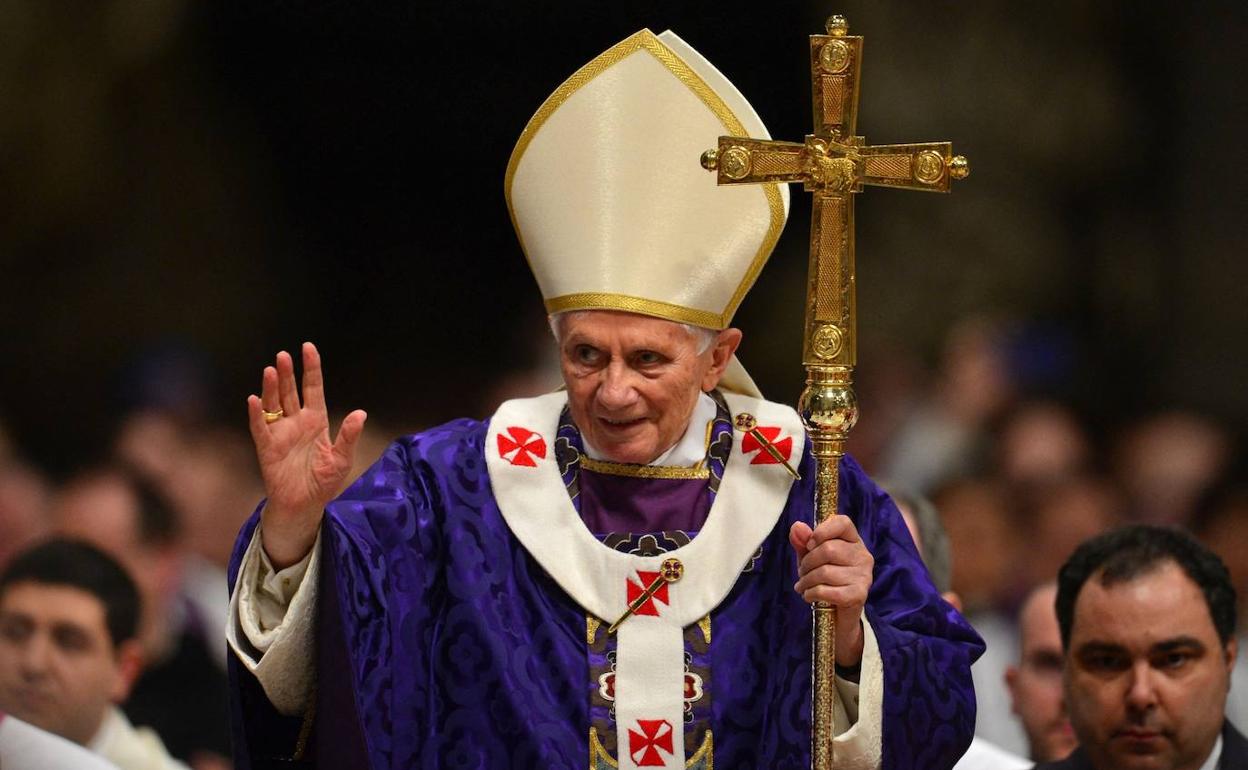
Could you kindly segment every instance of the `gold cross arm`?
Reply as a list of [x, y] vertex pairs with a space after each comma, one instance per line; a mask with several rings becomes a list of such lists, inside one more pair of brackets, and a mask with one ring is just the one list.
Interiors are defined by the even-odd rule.
[[965, 157], [953, 155], [950, 142], [867, 146], [863, 137], [856, 135], [857, 112], [864, 37], [848, 35], [848, 24], [842, 15], [829, 18], [825, 35], [810, 35], [808, 53], [811, 80], [813, 131], [802, 143], [768, 141], [737, 137], [720, 137], [717, 147], [703, 154], [702, 162], [705, 168], [716, 170], [718, 184], [743, 184], [769, 182], [802, 182], [807, 192], [831, 194], [859, 192], [866, 185], [948, 193], [952, 180], [966, 178], [970, 169]]
[[716, 171], [718, 184], [801, 183], [808, 192], [847, 193], [859, 192], [866, 185], [949, 193], [952, 180], [965, 178], [970, 170], [965, 157], [953, 155], [951, 142], [864, 146], [861, 137], [854, 137], [851, 143], [845, 144], [816, 136], [807, 136], [805, 143], [798, 143], [723, 136], [718, 139], [718, 147], [703, 154], [702, 163], [707, 169]]

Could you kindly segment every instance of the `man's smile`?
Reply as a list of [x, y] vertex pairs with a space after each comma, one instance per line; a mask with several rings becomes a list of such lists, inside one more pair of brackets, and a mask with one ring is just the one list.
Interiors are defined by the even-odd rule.
[[627, 418], [598, 416], [598, 420], [608, 431], [624, 431], [639, 426], [646, 421], [646, 417]]

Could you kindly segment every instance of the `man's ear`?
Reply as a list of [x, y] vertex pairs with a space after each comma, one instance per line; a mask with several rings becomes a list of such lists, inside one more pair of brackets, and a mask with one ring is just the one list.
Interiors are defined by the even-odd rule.
[[1237, 659], [1238, 649], [1238, 640], [1236, 636], [1232, 636], [1228, 641], [1225, 647], [1226, 662], [1228, 671], [1233, 670]]
[[1004, 680], [1010, 695], [1012, 713], [1018, 714], [1017, 705], [1018, 698], [1016, 697], [1015, 690], [1019, 673], [1018, 667], [1014, 665], [1008, 665], [1004, 673]]
[[743, 337], [741, 330], [734, 328], [728, 328], [719, 332], [711, 347], [712, 364], [703, 377], [701, 388], [703, 392], [709, 392], [717, 386]]
[[123, 642], [118, 646], [116, 653], [117, 669], [114, 685], [110, 694], [110, 700], [116, 704], [121, 704], [128, 698], [131, 690], [142, 671], [144, 662], [141, 643], [136, 639], [131, 639]]

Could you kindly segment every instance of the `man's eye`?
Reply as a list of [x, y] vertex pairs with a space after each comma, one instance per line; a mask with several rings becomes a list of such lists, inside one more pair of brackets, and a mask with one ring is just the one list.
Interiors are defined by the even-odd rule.
[[588, 345], [578, 345], [574, 350], [574, 360], [579, 363], [590, 365], [596, 364], [600, 359], [600, 354], [598, 350]]
[[86, 635], [77, 629], [57, 629], [54, 633], [53, 637], [56, 644], [62, 649], [68, 651], [80, 651], [90, 648], [90, 642]]
[[1154, 660], [1154, 666], [1161, 669], [1168, 669], [1172, 670], [1181, 668], [1189, 662], [1192, 657], [1189, 653], [1181, 651], [1172, 651], [1163, 654]]
[[30, 632], [30, 626], [27, 624], [10, 620], [0, 624], [0, 638], [10, 642], [19, 642], [28, 636]]
[[1083, 661], [1084, 667], [1095, 672], [1105, 672], [1122, 670], [1128, 666], [1126, 657], [1112, 653], [1094, 653], [1084, 656]]
[[645, 366], [657, 364], [662, 362], [663, 358], [660, 354], [652, 351], [641, 351], [636, 356], [636, 361], [641, 365]]
[[1030, 666], [1039, 674], [1045, 675], [1061, 674], [1063, 667], [1063, 661], [1060, 654], [1046, 653], [1038, 653], [1029, 659]]

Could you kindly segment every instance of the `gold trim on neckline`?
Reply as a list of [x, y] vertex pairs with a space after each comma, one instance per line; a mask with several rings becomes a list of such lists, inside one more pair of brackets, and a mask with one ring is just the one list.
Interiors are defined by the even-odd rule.
[[593, 472], [628, 477], [652, 479], [709, 479], [709, 470], [704, 467], [683, 467], [638, 465], [597, 460], [581, 455], [580, 459], [581, 469]]

